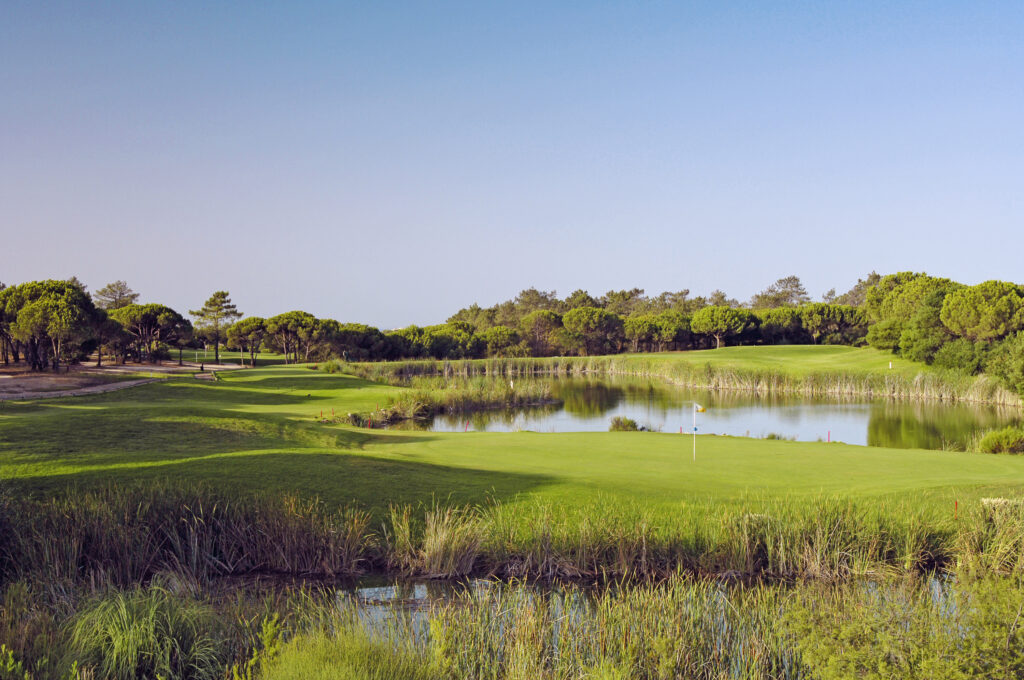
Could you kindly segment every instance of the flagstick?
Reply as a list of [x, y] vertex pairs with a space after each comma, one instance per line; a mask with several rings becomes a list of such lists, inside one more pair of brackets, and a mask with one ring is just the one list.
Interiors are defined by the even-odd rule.
[[696, 457], [696, 431], [697, 433], [696, 420], [697, 407], [694, 403], [693, 410], [693, 460], [695, 463]]

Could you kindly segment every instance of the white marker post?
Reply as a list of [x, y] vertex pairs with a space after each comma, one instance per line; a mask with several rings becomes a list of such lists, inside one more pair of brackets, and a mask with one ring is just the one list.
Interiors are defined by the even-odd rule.
[[693, 460], [695, 463], [696, 457], [696, 434], [697, 432], [696, 415], [699, 412], [704, 412], [707, 410], [699, 404], [693, 401]]

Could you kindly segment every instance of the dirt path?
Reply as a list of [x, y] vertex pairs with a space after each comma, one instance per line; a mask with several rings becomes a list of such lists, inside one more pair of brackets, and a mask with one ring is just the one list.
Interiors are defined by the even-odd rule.
[[63, 397], [80, 396], [110, 392], [164, 380], [163, 378], [150, 378], [145, 379], [121, 381], [67, 390], [43, 391], [0, 392], [0, 401], [6, 401], [36, 399], [46, 399]]

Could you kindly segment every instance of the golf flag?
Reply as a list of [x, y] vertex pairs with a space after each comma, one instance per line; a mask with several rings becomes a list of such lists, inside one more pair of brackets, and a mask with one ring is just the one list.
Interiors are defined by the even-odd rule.
[[699, 404], [695, 404], [695, 411], [701, 413], [706, 412], [705, 408]]

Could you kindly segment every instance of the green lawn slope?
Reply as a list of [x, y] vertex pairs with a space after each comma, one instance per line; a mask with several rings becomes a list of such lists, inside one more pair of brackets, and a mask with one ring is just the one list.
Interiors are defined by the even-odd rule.
[[[698, 437], [697, 461], [693, 461], [691, 437], [656, 433], [435, 433], [360, 429], [319, 420], [374, 409], [403, 390], [343, 375], [325, 373], [298, 366], [273, 366], [223, 374], [216, 383], [180, 378], [102, 395], [5, 404], [0, 413], [0, 483], [18, 493], [50, 493], [73, 487], [120, 484], [138, 480], [202, 482], [227, 492], [286, 491], [339, 503], [356, 501], [380, 512], [389, 504], [450, 499], [457, 502], [522, 501], [537, 498], [559, 503], [584, 504], [600, 498], [661, 505], [695, 502], [735, 503], [752, 499], [810, 499], [823, 495], [865, 499], [900, 499], [945, 505], [989, 495], [1019, 495], [1024, 484], [1024, 457], [877, 448], [705, 436]], [[830, 348], [736, 348], [707, 353], [657, 355], [658, 361], [737, 362], [746, 365], [777, 365], [800, 371], [793, 363], [888, 372], [888, 357], [866, 349]]]

